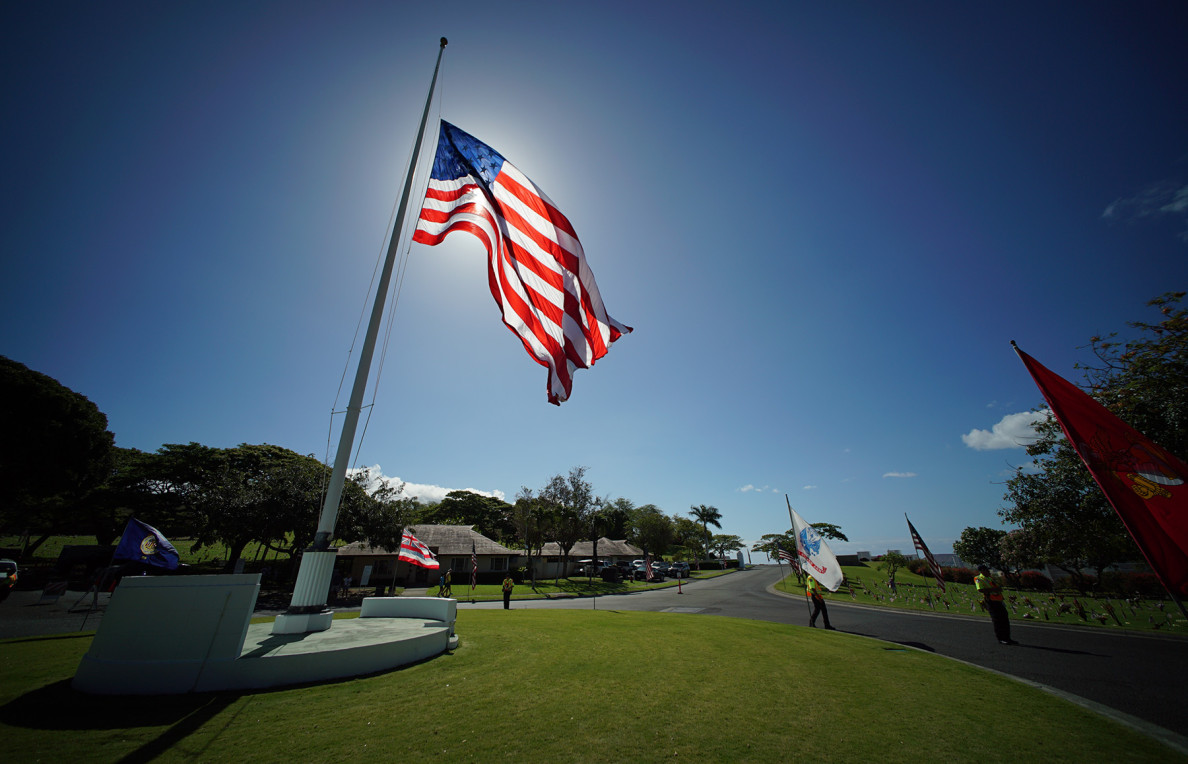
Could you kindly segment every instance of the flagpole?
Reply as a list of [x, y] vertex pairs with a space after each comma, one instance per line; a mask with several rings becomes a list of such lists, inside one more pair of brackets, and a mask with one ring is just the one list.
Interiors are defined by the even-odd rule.
[[426, 100], [391, 235], [368, 326], [360, 353], [356, 376], [345, 415], [335, 460], [314, 541], [302, 556], [297, 579], [288, 612], [276, 618], [272, 634], [301, 633], [327, 630], [331, 624], [331, 614], [326, 609], [326, 600], [336, 554], [330, 548], [369, 374], [395, 261], [401, 244], [403, 221], [406, 215], [441, 61], [447, 39], [442, 37], [428, 95]]

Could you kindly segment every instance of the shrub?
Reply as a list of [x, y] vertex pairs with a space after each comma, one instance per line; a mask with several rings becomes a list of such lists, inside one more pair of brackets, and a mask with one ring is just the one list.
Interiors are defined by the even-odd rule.
[[1105, 590], [1129, 597], [1137, 594], [1148, 597], [1162, 597], [1165, 592], [1157, 577], [1153, 573], [1137, 572], [1108, 572], [1103, 574], [1102, 586]]
[[1022, 571], [1014, 577], [1016, 586], [1021, 589], [1036, 591], [1052, 591], [1052, 581], [1046, 576], [1036, 571]]
[[913, 558], [908, 561], [907, 568], [913, 574], [924, 576], [930, 575], [930, 570], [926, 559], [918, 558]]
[[942, 567], [942, 576], [945, 581], [953, 582], [963, 584], [973, 584], [977, 572], [968, 568]]

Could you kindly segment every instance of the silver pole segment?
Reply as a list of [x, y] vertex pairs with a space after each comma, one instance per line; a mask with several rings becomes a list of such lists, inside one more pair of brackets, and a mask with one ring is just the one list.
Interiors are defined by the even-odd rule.
[[330, 549], [362, 405], [395, 261], [401, 243], [403, 223], [407, 210], [442, 56], [448, 41], [443, 37], [417, 134], [410, 164], [406, 177], [363, 345], [361, 349], [357, 371], [345, 416], [332, 472], [315, 537], [311, 546], [303, 555], [289, 613], [309, 613], [324, 608], [333, 566], [320, 559], [323, 555], [333, 555]]

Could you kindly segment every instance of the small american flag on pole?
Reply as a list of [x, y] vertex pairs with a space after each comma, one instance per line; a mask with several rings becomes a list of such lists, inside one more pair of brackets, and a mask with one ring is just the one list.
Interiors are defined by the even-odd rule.
[[475, 590], [477, 583], [477, 557], [475, 544], [472, 540], [472, 554], [471, 559], [472, 565], [471, 586], [471, 590]]
[[405, 560], [411, 564], [430, 569], [439, 569], [439, 564], [432, 552], [410, 532], [406, 529], [403, 534], [397, 560]]
[[941, 592], [945, 592], [946, 587], [941, 568], [927, 547], [925, 543], [907, 517], [905, 512], [905, 519], [907, 520], [915, 548], [922, 553], [927, 562], [932, 573], [936, 579]]
[[790, 564], [794, 564], [797, 562], [795, 554], [785, 549], [776, 541], [777, 555], [778, 559], [786, 561]]
[[412, 240], [434, 246], [455, 230], [468, 232], [483, 242], [489, 254], [488, 277], [490, 290], [502, 313], [504, 323], [520, 338], [529, 355], [549, 369], [548, 402], [558, 405], [570, 396], [573, 371], [592, 366], [620, 336], [633, 330], [608, 315], [574, 229], [543, 191], [495, 150], [448, 122], [441, 121], [436, 153], [425, 202]]

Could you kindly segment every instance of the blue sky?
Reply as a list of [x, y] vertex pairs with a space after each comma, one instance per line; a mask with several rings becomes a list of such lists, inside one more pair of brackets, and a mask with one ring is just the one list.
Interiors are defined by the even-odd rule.
[[544, 3], [60, 2], [0, 6], [4, 226], [0, 227], [0, 351], [90, 397], [107, 415], [118, 445], [152, 451], [167, 443], [272, 443], [324, 458], [339, 436], [329, 414], [404, 174], [441, 35], [449, 38], [433, 112], [493, 146], [542, 187], [575, 225], [611, 316], [634, 327], [595, 368], [577, 373], [571, 399], [558, 408], [546, 403], [546, 375], [502, 324], [486, 286], [484, 248], [461, 234], [435, 248], [412, 245], [366, 437], [355, 461], [406, 481], [427, 498], [464, 487], [506, 497], [581, 464], [598, 494], [655, 504], [671, 515], [705, 503], [723, 511], [723, 531], [750, 540], [789, 528], [784, 493], [806, 521], [838, 523], [852, 540], [834, 551], [910, 549], [905, 511], [935, 552], [946, 552], [965, 526], [998, 526], [1004, 478], [1027, 457], [1016, 443], [1041, 398], [1008, 341], [1076, 382], [1089, 338], [1156, 315], [1144, 303], [1166, 291], [1188, 289], [1188, 12], [1182, 3]]

